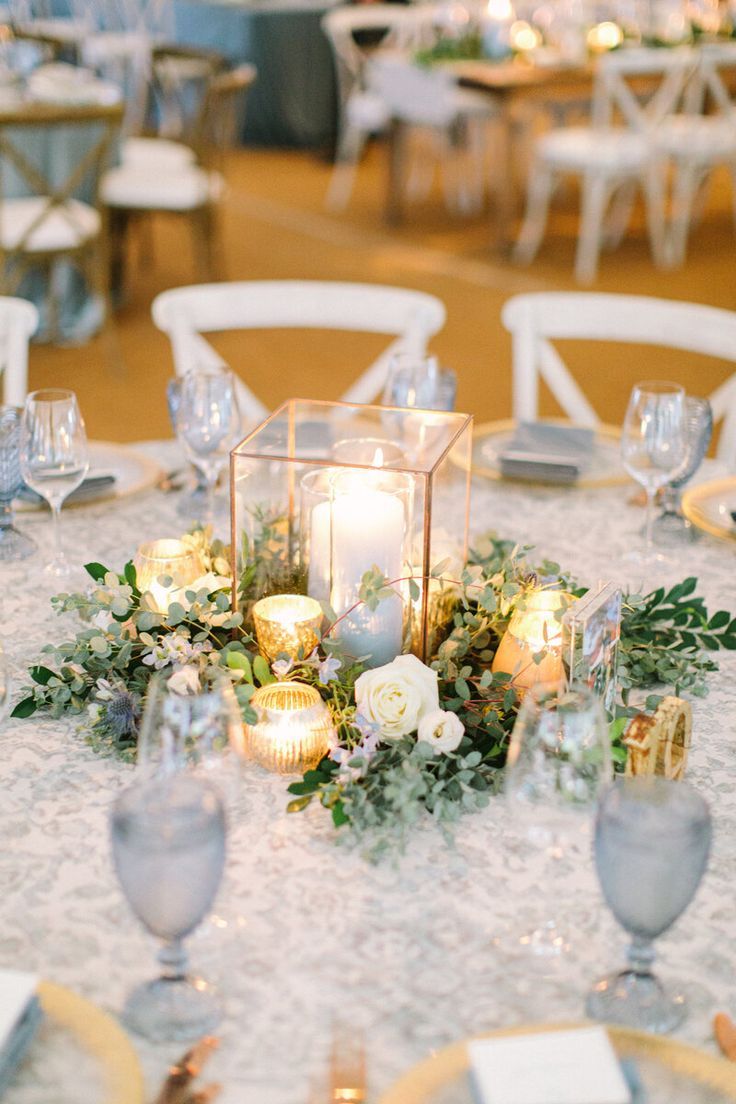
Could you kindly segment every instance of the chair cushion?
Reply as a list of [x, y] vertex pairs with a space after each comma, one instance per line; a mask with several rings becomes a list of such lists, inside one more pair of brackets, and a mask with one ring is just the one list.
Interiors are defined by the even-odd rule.
[[390, 110], [379, 94], [373, 92], [359, 90], [352, 93], [348, 99], [345, 108], [346, 118], [349, 125], [367, 133], [383, 130], [390, 120]]
[[196, 156], [193, 150], [185, 144], [162, 138], [148, 137], [133, 137], [125, 140], [122, 144], [120, 152], [120, 159], [123, 165], [147, 168], [158, 166], [173, 168], [196, 164]]
[[537, 153], [544, 161], [560, 168], [579, 170], [598, 167], [604, 170], [614, 170], [633, 171], [645, 164], [649, 156], [647, 140], [644, 136], [623, 128], [604, 130], [587, 127], [560, 127], [545, 134], [537, 141]]
[[[100, 230], [100, 215], [93, 207], [75, 200], [69, 200], [62, 206], [56, 208], [43, 219], [23, 247], [28, 252], [51, 252], [72, 249], [97, 236]], [[47, 203], [47, 199], [42, 196], [4, 200], [0, 209], [0, 240], [4, 249], [12, 249], [17, 246], [30, 226], [40, 215]]]
[[195, 165], [183, 166], [174, 169], [153, 165], [145, 166], [124, 164], [105, 173], [101, 183], [101, 196], [104, 203], [111, 207], [130, 209], [184, 211], [191, 210], [219, 199], [223, 193], [225, 183], [219, 173], [209, 172]]
[[736, 155], [736, 124], [723, 117], [705, 117], [697, 115], [676, 115], [666, 119], [658, 129], [656, 135], [656, 142], [659, 149], [674, 157], [680, 156], [689, 160], [694, 159], [707, 162], [720, 162]]

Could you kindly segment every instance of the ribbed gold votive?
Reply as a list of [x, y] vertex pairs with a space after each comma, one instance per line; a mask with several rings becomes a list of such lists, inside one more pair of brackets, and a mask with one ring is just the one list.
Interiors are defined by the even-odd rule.
[[306, 658], [319, 643], [319, 632], [322, 620], [322, 611], [318, 601], [305, 595], [288, 594], [271, 596], [260, 599], [253, 607], [253, 616], [259, 648], [266, 658], [272, 661], [285, 653], [290, 659]]
[[280, 773], [301, 773], [316, 766], [328, 750], [333, 729], [329, 710], [314, 687], [296, 682], [278, 682], [259, 688], [250, 700], [257, 712], [259, 717], [257, 724], [244, 726], [246, 755], [267, 769]]
[[[136, 579], [139, 590], [150, 594], [157, 611], [165, 614], [171, 602], [175, 600], [177, 591], [184, 589], [204, 574], [204, 565], [198, 552], [176, 538], [163, 538], [145, 543], [139, 547], [133, 559], [133, 563], [136, 569]], [[168, 577], [172, 580], [169, 586], [163, 586], [158, 580], [162, 577]]]

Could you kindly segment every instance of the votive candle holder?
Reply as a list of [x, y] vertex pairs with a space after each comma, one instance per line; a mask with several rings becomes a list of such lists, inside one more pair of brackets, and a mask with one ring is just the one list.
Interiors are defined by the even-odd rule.
[[282, 681], [261, 687], [253, 694], [250, 703], [258, 715], [258, 722], [244, 725], [245, 755], [270, 771], [285, 774], [302, 773], [315, 767], [329, 750], [334, 729], [329, 711], [315, 687], [294, 681]]

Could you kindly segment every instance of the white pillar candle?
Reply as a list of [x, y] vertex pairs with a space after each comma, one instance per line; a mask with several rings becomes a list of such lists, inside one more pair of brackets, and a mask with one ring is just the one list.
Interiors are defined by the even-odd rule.
[[[404, 506], [400, 496], [374, 489], [362, 480], [350, 478], [343, 494], [337, 489], [332, 505], [332, 580], [331, 603], [338, 615], [345, 613], [357, 600], [363, 575], [375, 565], [388, 580], [398, 579], [402, 573], [405, 526]], [[383, 599], [373, 612], [364, 604], [351, 613], [338, 627], [338, 635], [346, 650], [353, 656], [370, 656], [369, 665], [375, 667], [388, 663], [402, 651], [403, 627], [403, 601], [397, 592], [393, 597]]]
[[308, 595], [320, 601], [330, 601], [331, 525], [331, 503], [327, 500], [312, 506], [309, 524], [309, 542]]

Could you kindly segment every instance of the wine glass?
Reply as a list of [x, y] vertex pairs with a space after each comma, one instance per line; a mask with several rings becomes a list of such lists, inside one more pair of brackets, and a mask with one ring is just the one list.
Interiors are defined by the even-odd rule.
[[238, 796], [240, 768], [244, 751], [242, 715], [231, 682], [223, 676], [193, 692], [181, 692], [180, 685], [185, 688], [189, 685], [181, 671], [175, 671], [168, 680], [160, 676], [153, 678], [148, 688], [138, 741], [137, 762], [139, 771], [144, 777], [167, 776], [183, 770], [195, 773], [217, 786], [232, 814]]
[[685, 400], [685, 446], [683, 462], [663, 490], [660, 505], [660, 512], [656, 520], [657, 533], [665, 532], [670, 536], [692, 536], [696, 531], [690, 522], [683, 515], [680, 509], [680, 490], [696, 473], [706, 455], [712, 435], [713, 427], [713, 412], [709, 400], [695, 397], [687, 396]]
[[21, 438], [21, 471], [25, 482], [48, 502], [52, 512], [53, 540], [54, 549], [52, 558], [45, 568], [45, 572], [53, 577], [62, 578], [70, 574], [71, 568], [63, 553], [60, 528], [60, 513], [63, 502], [82, 482], [90, 465], [85, 427], [74, 392], [60, 389], [48, 389], [34, 392], [27, 396], [22, 419]]
[[645, 567], [665, 562], [665, 557], [654, 549], [653, 536], [653, 506], [655, 494], [678, 472], [684, 460], [686, 438], [684, 389], [676, 384], [663, 381], [647, 381], [635, 385], [631, 393], [623, 425], [621, 443], [623, 464], [628, 473], [643, 486], [647, 497], [644, 551], [635, 549], [626, 554], [625, 558]]
[[651, 969], [654, 959], [653, 940], [667, 930], [690, 904], [706, 869], [713, 830], [707, 804], [696, 790], [684, 782], [654, 776], [625, 778], [617, 781], [601, 798], [595, 825], [595, 863], [605, 899], [619, 923], [631, 937], [627, 968], [597, 981], [587, 999], [586, 1010], [591, 1017], [657, 1033], [671, 1031], [687, 1014], [683, 995], [667, 993]]
[[225, 858], [226, 821], [223, 803], [213, 786], [186, 773], [180, 772], [130, 787], [115, 801], [111, 816], [111, 840], [116, 873], [131, 909], [149, 932], [164, 941], [158, 954], [161, 976], [136, 988], [127, 999], [122, 1019], [131, 1028], [152, 1041], [192, 1039], [212, 1031], [220, 1019], [219, 1004], [204, 979], [189, 977], [183, 939], [196, 928], [213, 902], [221, 879]]
[[429, 410], [450, 411], [454, 410], [457, 383], [456, 374], [450, 369], [441, 369], [436, 357], [419, 355], [405, 352], [395, 354], [390, 361], [383, 396], [383, 405], [409, 408], [414, 407]]
[[223, 367], [209, 367], [190, 371], [182, 378], [177, 415], [177, 430], [188, 457], [204, 474], [207, 485], [205, 500], [205, 522], [214, 523], [215, 509], [215, 490], [218, 478], [238, 437], [240, 421], [235, 377], [231, 371]]
[[0, 561], [11, 561], [25, 558], [36, 550], [36, 544], [32, 539], [15, 528], [12, 504], [23, 484], [20, 461], [21, 425], [22, 409], [11, 406], [0, 406]]
[[[512, 733], [505, 775], [505, 793], [512, 824], [525, 841], [551, 863], [563, 861], [568, 854], [584, 854], [593, 810], [599, 793], [613, 775], [607, 724], [600, 699], [588, 687], [539, 684], [526, 692]], [[536, 954], [548, 956], [560, 955], [569, 949], [570, 942], [551, 914], [553, 910], [549, 905], [541, 923], [520, 937], [519, 943]]]
[[[206, 480], [202, 471], [199, 467], [190, 462], [189, 467], [194, 478], [193, 485], [188, 486], [178, 495], [177, 510], [178, 514], [191, 519], [196, 519], [202, 516], [206, 498]], [[167, 405], [170, 421], [175, 434], [180, 438], [178, 423], [178, 414], [181, 396], [181, 378], [176, 377], [169, 380], [166, 387]]]

